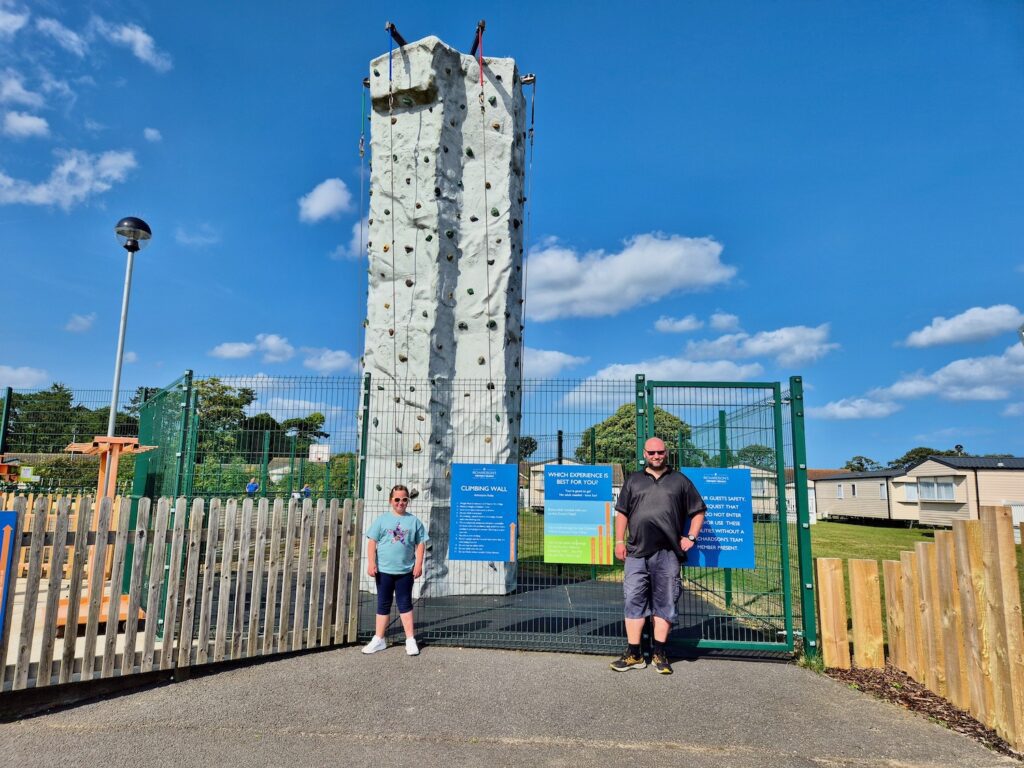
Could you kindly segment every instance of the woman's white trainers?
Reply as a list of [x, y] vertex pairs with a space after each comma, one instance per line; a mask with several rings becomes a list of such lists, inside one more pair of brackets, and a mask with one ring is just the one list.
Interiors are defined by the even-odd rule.
[[372, 654], [387, 648], [387, 644], [385, 639], [375, 636], [366, 644], [362, 650], [362, 653], [367, 654]]
[[412, 656], [418, 655], [420, 651], [416, 641], [414, 637], [408, 637], [405, 642], [406, 650], [407, 655]]

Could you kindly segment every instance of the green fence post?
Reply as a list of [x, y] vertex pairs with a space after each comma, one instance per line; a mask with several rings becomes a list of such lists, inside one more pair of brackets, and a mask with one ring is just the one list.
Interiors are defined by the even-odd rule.
[[809, 657], [817, 656], [818, 650], [813, 577], [813, 567], [807, 482], [807, 468], [804, 423], [804, 402], [802, 377], [793, 375], [790, 379], [791, 413], [796, 515], [801, 605], [805, 655]]
[[684, 466], [684, 435], [683, 430], [679, 430], [677, 437], [677, 455], [676, 466], [680, 467]]
[[785, 456], [781, 384], [775, 383], [773, 395], [774, 401], [773, 412], [774, 416], [775, 452], [778, 494], [777, 500], [782, 586], [782, 590], [786, 637], [789, 647], [793, 648], [793, 625], [791, 583], [789, 563], [788, 513], [785, 490]]
[[355, 499], [356, 483], [356, 466], [355, 457], [349, 457], [348, 464], [345, 497]]
[[[181, 404], [181, 417], [180, 436], [176, 456], [176, 475], [174, 481], [174, 499], [181, 495], [184, 484], [184, 479], [186, 452], [188, 444], [190, 416], [189, 408], [192, 398], [192, 385], [193, 371], [187, 370], [184, 378], [185, 392]], [[169, 525], [173, 524], [173, 518]]]
[[368, 430], [369, 426], [371, 373], [367, 372], [364, 376], [360, 449], [359, 454], [359, 475], [358, 498], [365, 498], [365, 491], [367, 463]]
[[271, 434], [269, 430], [264, 430], [261, 464], [261, 479], [260, 486], [261, 498], [266, 498], [267, 494], [267, 485], [269, 481], [269, 455]]
[[291, 437], [290, 450], [290, 456], [288, 482], [288, 498], [291, 498], [294, 488], [294, 469], [295, 461], [296, 443], [297, 435], [293, 434]]
[[10, 386], [5, 389], [3, 410], [0, 414], [0, 454], [4, 454], [6, 447], [6, 441], [13, 395], [13, 390]]
[[590, 436], [590, 465], [596, 465], [596, 428], [591, 428], [589, 438]]
[[646, 401], [647, 395], [645, 378], [645, 374], [636, 374], [635, 378], [636, 392], [636, 449], [635, 458], [637, 465], [637, 470], [642, 469], [645, 465], [645, 461], [643, 455], [643, 449], [646, 438]]
[[[719, 445], [719, 466], [722, 468], [728, 468], [730, 463], [727, 430], [727, 415], [725, 410], [719, 410], [718, 419]], [[731, 607], [733, 600], [733, 576], [732, 569], [724, 569], [724, 595], [726, 607]]]
[[297, 485], [301, 491], [304, 486], [304, 461], [301, 456], [299, 459], [299, 468]]

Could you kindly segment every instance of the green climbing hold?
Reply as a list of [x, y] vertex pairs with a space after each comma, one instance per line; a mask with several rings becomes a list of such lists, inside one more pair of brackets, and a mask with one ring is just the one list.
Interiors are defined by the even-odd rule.
[[500, 215], [499, 211], [496, 207], [492, 207], [490, 213], [491, 211], [491, 215], [496, 217]]
[[379, 71], [376, 68], [375, 70], [374, 68], [373, 73], [375, 77], [379, 77], [380, 75]]
[[497, 414], [495, 414], [495, 420], [498, 422], [502, 421], [501, 420], [501, 416]]
[[375, 416], [372, 421], [373, 426], [375, 427], [379, 426], [379, 419]]
[[473, 288], [468, 288], [467, 291], [468, 295], [474, 295], [475, 291]]
[[460, 321], [457, 326], [459, 330], [468, 330], [468, 324], [464, 321]]
[[470, 221], [472, 222], [475, 222], [479, 220], [477, 216], [474, 215], [470, 217]]
[[425, 240], [428, 242], [432, 241], [433, 237], [431, 234], [429, 234], [425, 236]]
[[400, 101], [403, 106], [409, 107], [413, 106], [414, 103], [411, 97], [406, 96], [402, 96]]
[[493, 330], [497, 328], [497, 324], [495, 320], [492, 319], [487, 322], [487, 328], [491, 330]]
[[474, 151], [471, 147], [467, 147], [465, 151], [465, 153], [468, 157], [473, 158], [475, 157]]
[[454, 237], [455, 232], [451, 229], [449, 229], [445, 231], [445, 235], [450, 239]]
[[492, 95], [493, 96], [489, 97], [488, 101], [491, 106], [496, 106], [497, 102], [497, 101], [496, 97]]

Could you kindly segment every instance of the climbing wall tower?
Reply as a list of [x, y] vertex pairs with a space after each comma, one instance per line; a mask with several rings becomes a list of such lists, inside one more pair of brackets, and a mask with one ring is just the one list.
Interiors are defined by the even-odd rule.
[[[388, 508], [387, 493], [393, 484], [405, 484], [414, 498], [409, 510], [425, 521], [431, 538], [421, 590], [426, 595], [503, 594], [515, 588], [515, 563], [448, 560], [451, 463], [515, 463], [518, 455], [521, 365], [525, 110], [520, 77], [513, 59], [477, 58], [459, 53], [435, 37], [427, 37], [372, 60], [370, 73], [372, 162], [369, 220], [369, 288], [364, 364], [371, 377], [371, 422], [367, 427], [365, 508], [367, 525]], [[373, 588], [364, 575], [363, 588]]]

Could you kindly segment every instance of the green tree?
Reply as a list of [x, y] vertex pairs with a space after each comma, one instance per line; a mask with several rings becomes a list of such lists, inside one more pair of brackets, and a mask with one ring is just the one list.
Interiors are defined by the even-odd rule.
[[[574, 454], [577, 461], [588, 463], [590, 459], [590, 429], [595, 429], [596, 457], [598, 463], [621, 463], [625, 471], [636, 471], [636, 411], [634, 403], [626, 403], [616, 410], [614, 414], [584, 431], [583, 436]], [[683, 457], [677, 461], [681, 466], [705, 466], [708, 462], [708, 456], [690, 441], [691, 431], [690, 426], [666, 410], [655, 407], [655, 435], [665, 441], [670, 452], [676, 451], [681, 435], [683, 443]]]
[[290, 429], [296, 429], [296, 450], [298, 455], [308, 455], [309, 446], [317, 440], [329, 438], [330, 434], [322, 430], [326, 419], [323, 413], [314, 412], [302, 417], [285, 419], [281, 424], [281, 428], [286, 432]]
[[775, 450], [765, 445], [757, 444], [751, 444], [740, 449], [735, 452], [732, 463], [769, 470], [774, 470], [776, 466]]
[[848, 460], [842, 468], [852, 472], [866, 472], [875, 471], [883, 469], [882, 465], [870, 458], [860, 455], [855, 455]]
[[217, 377], [196, 381], [195, 386], [198, 396], [199, 432], [197, 444], [197, 462], [203, 461], [207, 455], [222, 456], [224, 461], [238, 449], [238, 433], [246, 417], [246, 409], [257, 399], [254, 389], [243, 387], [236, 387], [224, 383]]
[[519, 460], [524, 461], [534, 454], [538, 448], [538, 442], [534, 437], [527, 435], [525, 436], [521, 436], [519, 440]]
[[904, 455], [889, 462], [888, 467], [894, 469], [906, 469], [919, 462], [924, 460], [933, 455], [938, 456], [969, 456], [972, 454], [960, 452], [954, 449], [948, 450], [942, 450], [920, 446], [907, 451]]

